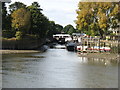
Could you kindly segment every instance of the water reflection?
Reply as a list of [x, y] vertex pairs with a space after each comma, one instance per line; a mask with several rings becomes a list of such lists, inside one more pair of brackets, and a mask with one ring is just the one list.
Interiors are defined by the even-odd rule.
[[118, 86], [118, 73], [117, 62], [111, 60], [111, 61], [103, 59], [94, 58], [78, 57], [76, 53], [72, 52], [68, 52], [67, 50], [63, 49], [49, 49], [48, 51], [44, 53], [40, 53], [26, 54], [3, 55], [3, 87], [6, 88], [31, 88], [117, 88]]
[[108, 66], [113, 65], [111, 66], [116, 65], [114, 66], [118, 65], [119, 61], [119, 60], [110, 59], [102, 58], [103, 57], [99, 58], [91, 58], [82, 56], [82, 57], [79, 56], [80, 54], [81, 53], [77, 53], [77, 54], [79, 58], [81, 63], [88, 63], [86, 64], [90, 63], [88, 64], [94, 64], [99, 65]]

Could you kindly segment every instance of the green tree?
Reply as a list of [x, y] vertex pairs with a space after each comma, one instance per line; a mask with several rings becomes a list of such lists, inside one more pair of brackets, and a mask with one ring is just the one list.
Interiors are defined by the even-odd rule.
[[7, 12], [5, 3], [3, 1], [2, 6], [2, 29], [5, 30], [6, 30], [6, 28], [7, 22], [6, 24], [7, 20]]
[[70, 25], [66, 25], [63, 30], [63, 32], [67, 33], [71, 35], [72, 33], [76, 33], [76, 30], [72, 25], [68, 24]]
[[56, 33], [61, 33], [63, 29], [63, 26], [58, 24], [55, 25], [56, 31]]
[[43, 15], [41, 11], [43, 10], [39, 7], [41, 6], [36, 2], [33, 2], [32, 5], [28, 6], [28, 10], [30, 11], [31, 15], [31, 25], [29, 33], [31, 34], [35, 34], [39, 36], [40, 37], [44, 37], [46, 34], [48, 27], [49, 21], [45, 15], [44, 17], [44, 13]]
[[18, 9], [22, 8], [26, 8], [26, 5], [24, 3], [20, 2], [16, 2], [10, 5], [9, 6], [9, 10], [11, 13]]

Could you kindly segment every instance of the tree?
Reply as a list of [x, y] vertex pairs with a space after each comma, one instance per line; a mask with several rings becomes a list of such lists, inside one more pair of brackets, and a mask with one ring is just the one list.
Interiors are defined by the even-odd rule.
[[110, 14], [111, 27], [114, 28], [118, 27], [118, 23], [119, 15], [119, 10], [118, 12], [119, 8], [119, 5], [117, 4], [115, 4], [113, 9], [111, 13]]
[[28, 33], [29, 28], [30, 28], [31, 23], [30, 22], [30, 12], [25, 9], [26, 8], [21, 8], [13, 12], [11, 16], [12, 16], [12, 29], [13, 27], [16, 31], [20, 31], [24, 34]]
[[55, 24], [56, 32], [57, 33], [61, 33], [63, 29], [63, 26], [58, 24]]
[[41, 6], [36, 2], [33, 2], [32, 5], [28, 6], [28, 10], [30, 11], [31, 15], [31, 25], [29, 33], [31, 34], [35, 34], [39, 36], [40, 37], [44, 37], [46, 34], [48, 27], [49, 21], [45, 15], [44, 17], [44, 13], [43, 15], [41, 11], [43, 10], [39, 7]]
[[24, 3], [20, 2], [16, 2], [10, 5], [9, 6], [9, 10], [11, 13], [18, 9], [22, 8], [26, 8], [26, 5]]
[[76, 30], [75, 29], [72, 25], [68, 24], [70, 25], [66, 25], [63, 30], [63, 32], [67, 33], [71, 35], [72, 33], [76, 33]]
[[77, 20], [75, 21], [77, 26], [76, 26], [79, 31], [80, 29], [80, 31], [90, 35], [98, 35], [98, 34], [102, 37], [108, 34], [109, 31], [108, 30], [113, 23], [116, 23], [116, 21], [112, 22], [114, 21], [110, 19], [114, 18], [113, 17], [117, 19], [118, 19], [118, 3], [108, 2], [79, 2], [78, 6], [77, 15], [78, 13]]
[[6, 24], [7, 20], [7, 12], [6, 7], [4, 1], [2, 4], [2, 29], [5, 30], [6, 30], [6, 26], [7, 22]]

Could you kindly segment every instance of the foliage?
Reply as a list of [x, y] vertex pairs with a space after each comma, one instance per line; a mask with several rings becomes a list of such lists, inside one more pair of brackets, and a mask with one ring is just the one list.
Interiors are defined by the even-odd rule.
[[52, 37], [53, 34], [57, 34], [62, 32], [63, 28], [64, 27], [58, 24], [54, 24], [56, 23], [53, 21], [49, 21], [49, 27], [48, 25], [47, 35], [48, 37]]
[[55, 25], [56, 33], [61, 33], [62, 29], [63, 31], [63, 26], [62, 26], [58, 24]]
[[16, 31], [20, 31], [26, 33], [27, 33], [29, 29], [31, 24], [30, 21], [30, 12], [23, 8], [21, 8], [13, 12], [11, 16], [12, 16], [12, 26]]
[[9, 30], [2, 30], [2, 37], [6, 38], [10, 38], [14, 37], [15, 33], [15, 31]]
[[93, 36], [98, 35], [100, 35], [102, 37], [108, 34], [109, 32], [109, 28], [116, 28], [117, 26], [117, 22], [118, 24], [117, 20], [119, 15], [118, 14], [118, 3], [108, 2], [79, 2], [78, 6], [78, 10], [76, 11], [78, 15], [77, 18], [76, 22], [75, 20], [77, 26], [76, 26], [79, 31], [80, 29], [80, 31], [88, 34]]
[[55, 24], [55, 22], [53, 21], [49, 21], [49, 19], [42, 13], [43, 9], [41, 9], [40, 4], [39, 6], [38, 2], [33, 2], [30, 6], [26, 6], [24, 3], [20, 2], [16, 2], [10, 5], [9, 6], [9, 11], [11, 12], [7, 13], [7, 12], [5, 4], [3, 2], [2, 12], [3, 10], [2, 18], [3, 16], [3, 28], [4, 26], [3, 33], [3, 37], [10, 38], [16, 36], [17, 39], [29, 38], [33, 39], [34, 38], [36, 39], [48, 37], [52, 37], [52, 35], [57, 33], [61, 33], [62, 29], [63, 31], [63, 26], [59, 25], [60, 24]]
[[66, 25], [63, 30], [64, 33], [67, 33], [71, 35], [72, 33], [76, 33], [76, 30], [75, 29], [72, 25], [68, 24], [70, 25]]
[[2, 27], [5, 31], [6, 27], [7, 17], [7, 12], [6, 7], [4, 1], [2, 4]]
[[41, 6], [36, 2], [33, 2], [32, 5], [28, 6], [28, 10], [30, 11], [31, 15], [31, 25], [29, 33], [32, 34], [36, 34], [40, 36], [38, 37], [44, 37], [46, 35], [46, 31], [48, 27], [47, 26], [49, 23], [49, 21], [45, 15], [44, 17], [44, 13], [43, 15], [41, 11], [43, 10], [39, 7]]
[[16, 10], [17, 10], [21, 8], [26, 8], [26, 5], [24, 3], [20, 2], [16, 2], [10, 5], [9, 6], [9, 10], [11, 13], [15, 11]]
[[23, 32], [19, 31], [17, 31], [15, 35], [17, 40], [21, 40], [24, 36]]

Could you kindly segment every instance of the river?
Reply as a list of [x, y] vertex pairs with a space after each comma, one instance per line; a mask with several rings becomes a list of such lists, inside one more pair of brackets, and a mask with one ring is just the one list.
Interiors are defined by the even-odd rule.
[[69, 52], [65, 49], [48, 49], [46, 52], [42, 53], [21, 54], [13, 54], [3, 55], [3, 72], [2, 78], [3, 82], [2, 84], [3, 88], [117, 88], [118, 86], [118, 66], [116, 62], [107, 60], [97, 59], [90, 58], [84, 57], [78, 57], [77, 53], [73, 52]]

